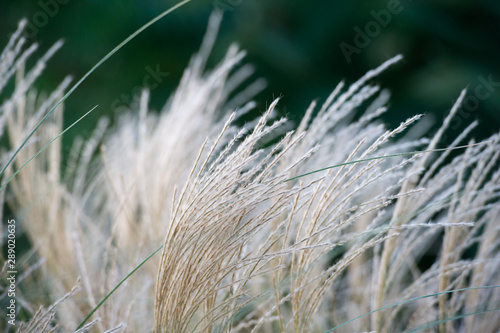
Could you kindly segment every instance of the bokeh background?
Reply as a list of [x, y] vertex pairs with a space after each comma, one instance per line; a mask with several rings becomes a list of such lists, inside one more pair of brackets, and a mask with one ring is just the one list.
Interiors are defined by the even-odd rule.
[[[226, 12], [210, 65], [215, 64], [224, 54], [230, 44], [236, 42], [249, 53], [245, 61], [256, 65], [255, 79], [261, 77], [267, 80], [267, 88], [256, 98], [261, 111], [276, 97], [281, 96], [280, 113], [298, 120], [312, 99], [323, 101], [341, 79], [350, 84], [370, 69], [397, 54], [404, 54], [404, 60], [379, 77], [376, 82], [392, 92], [391, 106], [383, 120], [393, 127], [415, 113], [423, 113], [440, 123], [463, 88], [469, 89], [466, 105], [452, 125], [452, 130], [458, 132], [474, 119], [480, 120], [481, 125], [474, 134], [479, 140], [500, 129], [500, 2], [496, 0], [453, 0], [388, 1], [324, 0], [313, 1], [291, 0], [194, 0], [155, 24], [117, 53], [92, 75], [66, 102], [65, 122], [69, 124], [94, 106], [100, 106], [64, 139], [68, 144], [74, 135], [91, 131], [100, 116], [107, 115], [113, 120], [129, 102], [121, 97], [133, 94], [142, 85], [149, 68], [168, 73], [152, 92], [151, 106], [159, 110], [177, 85], [190, 57], [199, 48], [211, 11], [217, 6]], [[49, 63], [46, 71], [36, 85], [41, 90], [51, 90], [68, 74], [78, 80], [102, 57], [131, 33], [177, 1], [139, 0], [78, 1], [74, 0], [0, 0], [0, 46], [4, 46], [21, 18], [26, 17], [30, 23], [27, 35], [29, 40], [40, 44], [39, 56], [61, 37], [66, 44]]]

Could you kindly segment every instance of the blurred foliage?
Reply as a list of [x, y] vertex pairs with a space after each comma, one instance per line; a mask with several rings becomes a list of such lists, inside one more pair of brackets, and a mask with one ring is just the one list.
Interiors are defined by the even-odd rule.
[[[384, 120], [392, 126], [417, 113], [425, 113], [440, 122], [464, 87], [468, 87], [469, 107], [461, 112], [452, 127], [457, 132], [474, 119], [482, 121], [475, 137], [482, 138], [500, 129], [500, 42], [500, 3], [496, 0], [465, 0], [377, 1], [343, 0], [339, 1], [245, 0], [193, 0], [188, 4], [158, 22], [124, 48], [93, 74], [67, 101], [65, 119], [68, 124], [98, 103], [98, 108], [72, 135], [91, 130], [99, 116], [104, 115], [114, 118], [121, 108], [113, 111], [113, 102], [123, 105], [122, 94], [129, 95], [140, 87], [149, 69], [158, 68], [169, 75], [152, 91], [152, 108], [159, 109], [176, 86], [191, 55], [197, 51], [205, 31], [208, 18], [214, 7], [224, 7], [225, 15], [217, 44], [211, 59], [213, 64], [220, 59], [231, 43], [236, 42], [248, 52], [247, 61], [255, 65], [257, 77], [267, 78], [268, 88], [256, 98], [262, 111], [275, 97], [282, 96], [280, 112], [298, 120], [312, 99], [324, 100], [340, 80], [350, 83], [395, 54], [404, 54], [405, 60], [381, 76], [377, 81], [393, 93], [390, 109]], [[58, 39], [64, 38], [65, 46], [49, 63], [47, 71], [37, 84], [40, 89], [50, 90], [68, 74], [78, 79], [105, 54], [144, 23], [175, 3], [175, 1], [139, 0], [77, 1], [72, 0], [4, 1], [0, 1], [0, 45], [4, 45], [22, 17], [27, 17], [31, 26], [30, 40], [41, 44], [39, 55]], [[341, 46], [347, 44], [357, 48], [347, 61]], [[356, 40], [364, 42], [362, 47], [356, 47]], [[365, 34], [364, 39], [358, 35], [360, 30]]]

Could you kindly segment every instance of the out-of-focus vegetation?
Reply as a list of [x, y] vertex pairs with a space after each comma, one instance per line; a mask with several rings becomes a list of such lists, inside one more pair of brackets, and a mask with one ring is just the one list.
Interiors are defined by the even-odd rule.
[[[464, 108], [452, 128], [459, 131], [474, 118], [482, 122], [475, 136], [484, 137], [500, 128], [500, 42], [500, 2], [492, 0], [464, 1], [337, 1], [193, 0], [187, 5], [156, 24], [128, 45], [91, 76], [66, 103], [65, 122], [69, 124], [95, 105], [100, 105], [93, 115], [80, 124], [80, 132], [92, 129], [99, 115], [107, 114], [113, 117], [132, 102], [130, 98], [144, 83], [144, 79], [153, 71], [163, 73], [152, 91], [152, 107], [159, 109], [177, 84], [190, 57], [200, 45], [210, 12], [216, 7], [225, 8], [225, 17], [212, 61], [220, 59], [230, 43], [235, 41], [248, 51], [247, 61], [256, 66], [256, 76], [267, 79], [268, 87], [258, 98], [261, 111], [275, 96], [283, 96], [280, 111], [293, 118], [299, 117], [311, 99], [324, 100], [339, 80], [344, 79], [350, 82], [390, 57], [402, 53], [406, 61], [379, 78], [393, 93], [393, 103], [385, 118], [391, 126], [416, 113], [427, 113], [441, 121], [463, 87], [469, 87], [469, 97]], [[96, 1], [50, 0], [30, 1], [0, 1], [0, 44], [4, 44], [22, 16], [30, 21], [29, 40], [40, 42], [42, 51], [63, 37], [66, 44], [51, 62], [50, 69], [37, 84], [40, 89], [51, 90], [67, 73], [79, 78], [105, 54], [137, 28], [175, 2], [153, 0], [143, 1], [122, 0]], [[67, 138], [71, 138], [77, 131], [73, 131]]]
[[[486, 289], [498, 287], [498, 235], [499, 134], [451, 159], [447, 152], [439, 157], [425, 154], [387, 164], [372, 154], [396, 157], [393, 153], [409, 149], [441, 147], [475, 118], [483, 122], [475, 134], [480, 140], [500, 128], [497, 113], [500, 79], [497, 64], [495, 5], [478, 2], [474, 5], [388, 1], [359, 5], [355, 2], [303, 5], [298, 2], [246, 2], [242, 0], [193, 1], [132, 41], [88, 79], [69, 99], [63, 116], [68, 124], [98, 103], [100, 107], [65, 138], [69, 142], [77, 133], [87, 136], [69, 152], [57, 141], [11, 181], [5, 197], [5, 216], [14, 215], [20, 222], [18, 241], [23, 279], [43, 265], [35, 277], [19, 286], [20, 321], [32, 320], [26, 330], [51, 329], [55, 306], [36, 314], [34, 308], [58, 301], [82, 275], [85, 296], [78, 296], [55, 316], [65, 330], [73, 330], [89, 312], [98, 309], [103, 322], [92, 321], [95, 331], [121, 327], [124, 319], [132, 332], [154, 321], [155, 331], [218, 330], [262, 325], [263, 331], [285, 331], [284, 323], [293, 323], [293, 330], [323, 331], [376, 308], [375, 314], [355, 325], [356, 331], [399, 331], [439, 326], [442, 333], [455, 326], [462, 331], [498, 332], [498, 293]], [[19, 17], [27, 16], [26, 45], [39, 41], [41, 54], [62, 36], [67, 40], [65, 49], [52, 59], [37, 88], [51, 92], [68, 72], [78, 79], [125, 37], [171, 4], [148, 2], [75, 3], [71, 0], [43, 0], [27, 5], [22, 2], [0, 4], [0, 28], [12, 32]], [[26, 62], [19, 38], [22, 23], [0, 60], [0, 103], [3, 114], [0, 131], [7, 127], [2, 143], [12, 152], [23, 142], [27, 143], [11, 166], [17, 169], [62, 130], [62, 111], [57, 109], [28, 144], [26, 134], [68, 87], [64, 83], [48, 98], [22, 91], [32, 84], [24, 69], [31, 70], [34, 61]], [[199, 48], [209, 14], [216, 6], [227, 11], [211, 65], [221, 60], [229, 43], [239, 41], [258, 71], [254, 76], [267, 78], [269, 86], [257, 99], [257, 113], [267, 111], [248, 133], [216, 117], [227, 97], [220, 89], [237, 90], [243, 70], [228, 74], [240, 55], [233, 47], [216, 71], [202, 78], [208, 52], [202, 52], [178, 82], [191, 54]], [[278, 138], [285, 130], [284, 119], [266, 127], [277, 101], [266, 107], [278, 94], [283, 96], [279, 112], [297, 120], [314, 96], [322, 102], [341, 78], [350, 82], [392, 57], [337, 98], [331, 98], [310, 122], [301, 126], [306, 132]], [[385, 119], [392, 128], [413, 113], [425, 113], [439, 125], [462, 87], [470, 88], [467, 97], [463, 92], [441, 130], [434, 136], [419, 125], [411, 128], [422, 135], [391, 141], [421, 116], [411, 117], [391, 132], [372, 120], [385, 105], [387, 97], [364, 84], [373, 79], [394, 91], [396, 98]], [[137, 270], [136, 263], [164, 242], [160, 263], [149, 259], [129, 283], [102, 307], [96, 303]], [[174, 102], [161, 115], [148, 114], [148, 93], [143, 93], [139, 108], [132, 99], [144, 87], [152, 88], [152, 107], [160, 108], [178, 84]], [[131, 113], [107, 131], [102, 121], [91, 138], [87, 137], [102, 115], [115, 119], [130, 106]], [[433, 299], [418, 307], [382, 306], [417, 295]], [[308, 172], [348, 159], [366, 161], [323, 174]], [[197, 154], [202, 143], [223, 127], [216, 145]], [[386, 72], [388, 66], [399, 61], [398, 52], [407, 55], [404, 62]], [[471, 137], [467, 131], [451, 146], [455, 147]], [[269, 144], [268, 157], [259, 149], [257, 143]], [[210, 29], [218, 27], [219, 15], [214, 15]], [[65, 156], [71, 155], [66, 168], [59, 168]], [[358, 105], [365, 116], [356, 120]], [[454, 292], [468, 287], [468, 296]]]

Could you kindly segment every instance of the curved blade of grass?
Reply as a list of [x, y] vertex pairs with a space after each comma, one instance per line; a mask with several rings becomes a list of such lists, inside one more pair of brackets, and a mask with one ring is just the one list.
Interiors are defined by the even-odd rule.
[[[173, 6], [157, 16], [145, 24], [140, 28], [133, 33], [118, 45], [114, 48], [107, 54], [95, 65], [76, 83], [72, 87], [51, 109], [40, 121], [30, 133], [20, 146], [17, 149], [12, 156], [5, 165], [0, 173], [0, 180], [8, 167], [20, 151], [37, 130], [53, 112], [57, 107], [66, 100], [83, 81], [107, 60], [131, 40], [157, 21], [173, 11], [178, 8], [192, 0], [184, 0]], [[18, 174], [17, 170], [15, 174]], [[32, 159], [28, 160], [31, 161]]]
[[[48, 147], [56, 140], [69, 130], [89, 114], [95, 109], [97, 108], [97, 105], [94, 107], [65, 129], [56, 136], [48, 143], [43, 147], [34, 155], [18, 169], [11, 176], [7, 181], [0, 186], [0, 192], [22, 169]], [[0, 178], [1, 180], [1, 175]]]
[[445, 151], [451, 150], [462, 149], [479, 145], [485, 144], [491, 141], [485, 141], [474, 144], [466, 145], [454, 147], [420, 151], [406, 152], [368, 158], [346, 162], [327, 167], [319, 169], [309, 172], [284, 180], [284, 182], [292, 181], [293, 180], [306, 176], [323, 171], [343, 166], [357, 163], [393, 157], [412, 155], [423, 153], [427, 153]]
[[455, 320], [463, 318], [469, 316], [477, 315], [486, 313], [500, 311], [500, 308], [495, 308], [493, 309], [488, 309], [480, 311], [473, 312], [467, 313], [462, 314], [447, 318], [424, 325], [405, 332], [410, 333], [417, 332], [446, 322]]
[[89, 314], [80, 324], [75, 330], [76, 331], [83, 327], [85, 324], [91, 317], [118, 288], [133, 274], [144, 264], [152, 257], [163, 248], [163, 244], [140, 263], [126, 276], [104, 297]]
[[440, 295], [463, 291], [472, 290], [483, 289], [496, 288], [500, 288], [500, 285], [492, 285], [488, 286], [472, 287], [451, 290], [422, 296], [412, 298], [398, 302], [380, 308], [364, 314], [352, 319], [337, 326], [325, 332], [325, 333], [329, 333], [334, 331], [341, 327], [342, 327], [354, 321], [374, 313], [380, 311], [406, 303], [412, 302], [420, 299], [438, 296]]

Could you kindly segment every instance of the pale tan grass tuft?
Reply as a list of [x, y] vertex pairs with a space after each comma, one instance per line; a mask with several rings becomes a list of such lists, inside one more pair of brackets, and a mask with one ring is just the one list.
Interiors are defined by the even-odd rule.
[[[114, 125], [102, 118], [89, 138], [76, 138], [67, 157], [67, 165], [61, 167], [62, 148], [59, 140], [29, 163], [0, 194], [10, 207], [30, 241], [34, 255], [20, 280], [20, 289], [42, 286], [40, 294], [23, 294], [18, 303], [34, 317], [22, 326], [23, 331], [73, 331], [94, 308], [98, 308], [78, 332], [137, 332], [152, 329], [156, 332], [323, 332], [338, 326], [338, 332], [366, 331], [395, 332], [426, 328], [448, 332], [495, 331], [500, 329], [498, 312], [466, 314], [494, 310], [500, 302], [499, 259], [500, 133], [477, 145], [469, 136], [476, 123], [472, 123], [450, 145], [448, 151], [395, 155], [402, 152], [437, 149], [467, 93], [463, 91], [443, 124], [433, 137], [424, 137], [430, 126], [421, 115], [409, 118], [394, 129], [387, 129], [377, 118], [387, 110], [388, 92], [369, 82], [402, 58], [395, 56], [348, 87], [341, 81], [323, 103], [312, 102], [297, 127], [279, 116], [279, 100], [274, 100], [262, 115], [240, 127], [237, 121], [257, 105], [249, 100], [264, 86], [260, 79], [239, 90], [253, 72], [249, 66], [240, 64], [246, 54], [233, 44], [221, 62], [210, 70], [205, 67], [215, 41], [221, 16], [214, 13], [199, 53], [192, 58], [177, 89], [159, 113], [150, 112], [148, 90], [141, 93], [132, 109], [120, 115]], [[25, 74], [25, 63], [38, 46], [28, 46], [22, 37], [23, 21], [0, 56], [0, 89], [15, 80], [14, 92], [0, 103], [0, 133], [7, 134], [10, 147], [0, 158], [4, 163], [69, 87], [68, 77], [50, 94], [37, 93], [31, 86], [61, 43], [57, 43]], [[59, 105], [17, 156], [5, 175], [10, 175], [62, 131], [63, 105]], [[101, 306], [99, 302], [137, 266], [141, 265]], [[142, 265], [143, 260], [163, 244], [161, 256], [153, 256]], [[75, 296], [74, 281], [81, 277], [81, 291]], [[471, 143], [466, 149], [456, 150], [467, 140]], [[45, 304], [55, 304], [47, 309], [34, 310]], [[429, 296], [410, 302], [400, 302], [425, 295]], [[465, 290], [481, 286], [493, 286], [487, 289]], [[61, 305], [58, 295], [66, 295]]]

